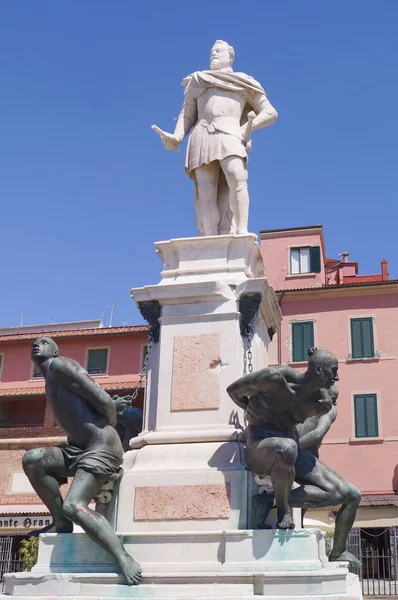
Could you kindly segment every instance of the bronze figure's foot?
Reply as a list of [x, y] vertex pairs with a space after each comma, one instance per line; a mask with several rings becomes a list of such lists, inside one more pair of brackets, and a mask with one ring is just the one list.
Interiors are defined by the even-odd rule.
[[342, 554], [338, 555], [333, 553], [333, 550], [329, 557], [329, 561], [333, 562], [342, 561], [347, 561], [352, 565], [357, 567], [361, 567], [362, 565], [359, 559], [354, 555], [348, 551], [344, 551]]
[[277, 523], [277, 529], [293, 529], [295, 528], [295, 524], [292, 515], [288, 512], [286, 512], [280, 522]]
[[273, 528], [265, 523], [265, 522], [271, 509], [272, 509], [274, 502], [274, 495], [268, 493], [258, 494], [252, 497], [252, 505], [254, 521], [254, 525], [255, 529], [270, 529]]
[[123, 574], [126, 580], [128, 585], [137, 585], [141, 582], [142, 576], [142, 571], [140, 566], [131, 556], [126, 553], [119, 563]]

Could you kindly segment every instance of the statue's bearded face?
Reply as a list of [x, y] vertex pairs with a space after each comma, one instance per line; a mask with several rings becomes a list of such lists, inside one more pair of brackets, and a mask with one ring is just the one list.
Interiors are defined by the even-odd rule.
[[210, 68], [213, 70], [224, 68], [230, 66], [232, 62], [228, 45], [224, 43], [216, 43], [212, 48], [211, 52], [210, 63]]

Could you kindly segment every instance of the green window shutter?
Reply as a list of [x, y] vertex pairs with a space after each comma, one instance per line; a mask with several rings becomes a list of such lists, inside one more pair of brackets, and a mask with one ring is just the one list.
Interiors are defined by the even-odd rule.
[[308, 322], [300, 322], [292, 324], [292, 354], [293, 362], [299, 362], [306, 361], [308, 358], [307, 349], [314, 346], [314, 332], [313, 321]]
[[377, 398], [376, 394], [354, 395], [355, 434], [355, 437], [359, 438], [366, 437], [378, 437], [378, 426], [377, 403]]
[[355, 424], [355, 437], [359, 438], [360, 437], [366, 437], [366, 423], [365, 404], [365, 400], [363, 396], [354, 396], [354, 402]]
[[351, 319], [351, 330], [352, 352], [352, 358], [370, 358], [374, 356], [373, 322], [372, 318], [359, 318], [357, 319]]
[[313, 246], [315, 247], [310, 247], [310, 272], [315, 273], [320, 273], [321, 271], [321, 254], [320, 247], [318, 246]]
[[94, 349], [89, 351], [88, 356], [88, 364], [87, 371], [92, 374], [99, 373], [107, 373], [107, 367], [108, 349]]
[[366, 400], [367, 429], [367, 433], [369, 437], [378, 437], [378, 425], [377, 404], [377, 400], [376, 395], [367, 395]]
[[362, 326], [363, 348], [363, 357], [374, 357], [374, 350], [373, 327], [373, 322], [371, 318], [362, 319]]
[[363, 358], [362, 351], [362, 336], [361, 319], [351, 319], [351, 330], [352, 352], [352, 358]]

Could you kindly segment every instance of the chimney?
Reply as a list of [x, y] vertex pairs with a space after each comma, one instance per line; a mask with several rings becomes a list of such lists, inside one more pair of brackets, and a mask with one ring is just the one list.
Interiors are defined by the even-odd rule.
[[382, 281], [386, 281], [389, 280], [388, 266], [388, 262], [387, 259], [382, 259], [381, 262], [381, 267]]
[[349, 252], [344, 252], [341, 254], [343, 258], [342, 260], [344, 264], [345, 263], [349, 262], [348, 257], [349, 259]]

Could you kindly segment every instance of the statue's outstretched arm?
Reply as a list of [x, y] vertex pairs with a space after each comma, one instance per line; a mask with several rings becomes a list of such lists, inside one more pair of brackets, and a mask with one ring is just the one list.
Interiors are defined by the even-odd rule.
[[178, 152], [178, 147], [197, 121], [197, 104], [196, 99], [186, 95], [184, 103], [176, 123], [175, 129], [173, 134], [164, 131], [155, 125], [151, 125], [153, 130], [160, 135], [163, 144], [166, 149]]
[[197, 104], [196, 100], [192, 98], [186, 97], [180, 113], [175, 126], [174, 135], [181, 143], [186, 136], [190, 131], [195, 124], [197, 119]]
[[56, 357], [51, 363], [49, 374], [52, 380], [68, 389], [72, 392], [84, 399], [101, 415], [113, 426], [117, 421], [116, 406], [115, 402], [105, 390], [96, 382], [92, 379], [86, 370], [73, 360], [62, 357]]

